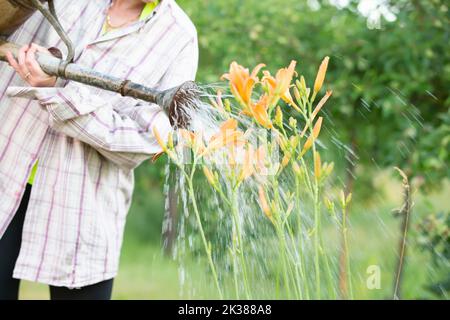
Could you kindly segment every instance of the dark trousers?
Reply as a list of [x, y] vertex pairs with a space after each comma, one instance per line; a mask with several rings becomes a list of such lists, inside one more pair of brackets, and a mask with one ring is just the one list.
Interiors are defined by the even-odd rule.
[[[27, 186], [19, 207], [13, 219], [5, 233], [0, 240], [0, 300], [18, 300], [20, 280], [12, 278], [15, 263], [18, 257], [21, 244], [22, 230], [31, 190], [31, 185], [27, 184]], [[113, 278], [96, 284], [87, 286], [79, 289], [70, 289], [63, 287], [58, 287], [50, 286], [50, 296], [52, 300], [107, 300], [111, 299], [113, 283]]]

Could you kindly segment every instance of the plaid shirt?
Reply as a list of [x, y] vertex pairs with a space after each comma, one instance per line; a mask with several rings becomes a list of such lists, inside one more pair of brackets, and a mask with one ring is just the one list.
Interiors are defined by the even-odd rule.
[[[168, 119], [159, 106], [72, 82], [58, 81], [59, 88], [29, 88], [7, 64], [1, 63], [0, 70], [0, 237], [4, 234], [20, 203], [33, 164], [39, 159], [38, 166], [25, 219], [20, 253], [14, 269], [14, 277], [69, 288], [81, 287], [112, 278], [117, 274], [125, 220], [130, 206], [134, 184], [133, 169], [160, 150], [151, 130], [155, 125], [165, 138], [171, 129]], [[56, 2], [58, 15], [65, 29], [76, 46], [75, 62], [100, 72], [130, 80], [163, 90], [194, 79], [198, 60], [198, 47], [195, 27], [174, 0], [163, 0], [150, 17], [124, 28], [100, 35], [110, 0], [61, 0]], [[9, 40], [21, 44], [35, 42], [47, 47], [57, 47], [63, 52], [67, 51], [58, 36], [40, 14], [36, 13], [30, 20], [12, 35]]]

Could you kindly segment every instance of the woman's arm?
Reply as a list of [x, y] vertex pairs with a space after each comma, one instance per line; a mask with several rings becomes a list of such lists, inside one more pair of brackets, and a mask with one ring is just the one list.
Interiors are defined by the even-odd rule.
[[[50, 126], [56, 130], [91, 145], [106, 157], [118, 165], [132, 170], [142, 162], [161, 150], [153, 134], [153, 127], [157, 127], [163, 138], [167, 137], [171, 129], [168, 119], [159, 106], [130, 98], [117, 99], [121, 105], [112, 105], [108, 99], [103, 99], [92, 93], [92, 89], [84, 85], [70, 83], [64, 88], [40, 88], [32, 87], [8, 88], [8, 95], [15, 97], [21, 97], [39, 100], [40, 104], [49, 112]], [[161, 80], [158, 88], [162, 90], [176, 86], [186, 81], [194, 79], [197, 68], [198, 58], [198, 48], [195, 38], [179, 53]]]

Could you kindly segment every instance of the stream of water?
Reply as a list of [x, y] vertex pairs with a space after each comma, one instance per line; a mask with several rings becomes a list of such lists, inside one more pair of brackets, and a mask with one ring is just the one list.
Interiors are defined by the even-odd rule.
[[[277, 138], [268, 130], [259, 128], [246, 116], [232, 110], [227, 116], [207, 101], [218, 99], [210, 87], [204, 87], [202, 101], [197, 103], [189, 130], [201, 135], [205, 145], [219, 131], [222, 123], [230, 116], [238, 121], [239, 127], [254, 150], [265, 149], [264, 158], [255, 157], [251, 164], [262, 169], [243, 180], [236, 189], [232, 176], [238, 176], [245, 160], [244, 150], [237, 147], [232, 151], [228, 148], [215, 152], [214, 157], [203, 158], [200, 164], [195, 164], [193, 183], [196, 202], [217, 274], [225, 298], [317, 298], [319, 293], [315, 292], [314, 250], [320, 250], [320, 272], [324, 274], [320, 283], [321, 290], [320, 297], [336, 298], [338, 294], [337, 282], [338, 258], [340, 244], [337, 240], [339, 231], [330, 215], [326, 213], [323, 207], [318, 208], [321, 219], [321, 228], [326, 228], [329, 238], [335, 238], [326, 247], [314, 248], [315, 223], [313, 197], [303, 181], [287, 170], [280, 174], [276, 174], [281, 162]], [[193, 212], [193, 202], [188, 190], [190, 185], [181, 170], [170, 161], [166, 167], [166, 181], [164, 189], [166, 195], [166, 213], [163, 225], [163, 233], [170, 233], [170, 229], [175, 228], [177, 237], [173, 249], [173, 257], [179, 262], [179, 278], [183, 295], [195, 295], [198, 285], [190, 275], [191, 266], [185, 266], [186, 261], [192, 261], [208, 275], [207, 263], [199, 234], [199, 225]], [[265, 215], [261, 202], [260, 188], [277, 199], [283, 221], [277, 226]], [[208, 183], [202, 171], [204, 165], [216, 173], [222, 194]], [[189, 172], [194, 168], [192, 153], [181, 148], [177, 153], [183, 155], [183, 166]], [[176, 221], [171, 214], [170, 189], [175, 193], [179, 203]], [[308, 158], [302, 165], [308, 177], [313, 173], [312, 160]], [[323, 188], [332, 188], [327, 183]], [[235, 153], [235, 157], [230, 157], [230, 153]], [[183, 140], [178, 137], [175, 141]]]

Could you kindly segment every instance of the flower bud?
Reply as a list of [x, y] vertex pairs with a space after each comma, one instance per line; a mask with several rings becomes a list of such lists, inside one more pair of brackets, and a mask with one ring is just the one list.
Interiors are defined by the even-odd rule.
[[277, 106], [276, 110], [275, 121], [274, 121], [277, 126], [281, 128], [283, 125], [283, 114], [280, 106]]
[[297, 127], [297, 120], [295, 118], [291, 117], [289, 119], [289, 123], [290, 127], [294, 129], [295, 128]]

